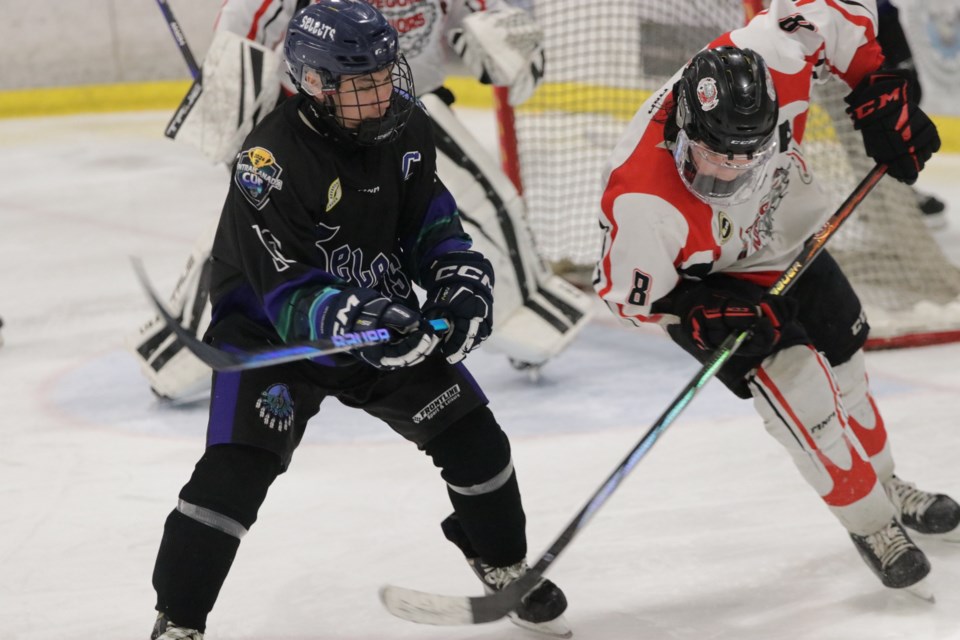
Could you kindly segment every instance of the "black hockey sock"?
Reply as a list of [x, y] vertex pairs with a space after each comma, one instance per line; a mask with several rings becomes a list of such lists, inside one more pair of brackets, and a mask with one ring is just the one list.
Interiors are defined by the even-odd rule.
[[525, 518], [516, 476], [513, 471], [508, 438], [499, 427], [489, 409], [484, 406], [476, 409], [430, 441], [424, 448], [442, 470], [442, 476], [448, 484], [448, 493], [456, 514], [458, 525], [463, 531], [470, 546], [485, 563], [495, 566], [506, 566], [520, 561], [526, 555]]
[[167, 518], [153, 574], [153, 585], [157, 593], [157, 610], [163, 612], [177, 625], [204, 631], [207, 616], [212, 609], [239, 547], [239, 539], [196, 521], [175, 510]]

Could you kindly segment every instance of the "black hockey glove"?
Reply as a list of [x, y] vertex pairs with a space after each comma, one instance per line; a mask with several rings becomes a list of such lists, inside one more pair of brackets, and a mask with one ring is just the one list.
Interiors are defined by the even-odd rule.
[[930, 119], [919, 107], [909, 90], [909, 74], [902, 70], [892, 69], [870, 73], [845, 99], [848, 105], [847, 112], [851, 117], [855, 128], [861, 131], [866, 153], [878, 163], [888, 165], [888, 174], [905, 184], [914, 184], [925, 163], [940, 147], [940, 139], [936, 127]]
[[387, 329], [394, 339], [354, 349], [351, 353], [372, 366], [382, 369], [391, 369], [414, 365], [424, 360], [439, 344], [439, 338], [419, 313], [393, 301], [374, 290], [363, 288], [349, 288], [341, 291], [326, 304], [320, 316], [318, 330], [320, 334], [329, 337], [359, 333]]
[[443, 318], [451, 323], [451, 329], [447, 334], [440, 348], [450, 364], [458, 362], [491, 335], [492, 321], [494, 273], [491, 263], [481, 254], [471, 251], [455, 251], [442, 256], [432, 263], [422, 283], [427, 295], [427, 300], [422, 311], [427, 319]]
[[701, 350], [713, 351], [732, 333], [748, 330], [752, 331], [752, 335], [738, 350], [735, 355], [744, 356], [766, 356], [773, 352], [781, 336], [781, 328], [795, 317], [798, 303], [792, 298], [763, 294], [758, 301], [747, 300], [736, 294], [702, 285], [695, 285], [679, 295], [674, 307], [681, 319], [681, 327]]

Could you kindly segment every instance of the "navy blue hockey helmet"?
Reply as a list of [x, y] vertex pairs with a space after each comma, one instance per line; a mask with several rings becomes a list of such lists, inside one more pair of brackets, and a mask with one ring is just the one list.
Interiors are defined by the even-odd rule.
[[698, 52], [684, 70], [675, 86], [677, 138], [674, 153], [678, 170], [686, 185], [702, 200], [711, 204], [728, 205], [745, 201], [762, 182], [768, 164], [776, 154], [778, 140], [775, 134], [779, 115], [778, 101], [769, 71], [763, 59], [752, 50], [725, 46]]
[[284, 54], [289, 73], [298, 90], [315, 98], [327, 108], [328, 115], [336, 115], [330, 96], [349, 89], [341, 86], [343, 77], [363, 76], [390, 68], [393, 88], [390, 98], [390, 107], [381, 118], [352, 122], [338, 118], [338, 124], [352, 134], [357, 141], [366, 144], [375, 144], [393, 139], [399, 134], [415, 102], [412, 74], [400, 49], [397, 32], [378, 10], [363, 0], [320, 0], [298, 11], [289, 24], [284, 46]]

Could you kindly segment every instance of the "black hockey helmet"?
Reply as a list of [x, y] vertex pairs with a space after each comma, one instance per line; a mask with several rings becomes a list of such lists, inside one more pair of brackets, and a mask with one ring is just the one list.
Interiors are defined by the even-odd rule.
[[776, 134], [779, 111], [776, 95], [770, 74], [762, 58], [752, 50], [733, 47], [721, 47], [702, 51], [692, 58], [674, 87], [676, 106], [676, 138], [673, 145], [673, 153], [677, 169], [685, 185], [702, 201], [717, 206], [735, 205], [750, 199], [763, 183], [770, 163], [776, 154], [778, 141]]
[[777, 98], [766, 63], [755, 51], [729, 46], [703, 50], [695, 55], [684, 70], [677, 86], [677, 125], [686, 132], [691, 140], [703, 142], [715, 151], [728, 154], [750, 154], [763, 146], [776, 127], [779, 113]]
[[[416, 103], [412, 74], [400, 49], [397, 31], [375, 7], [362, 0], [319, 0], [297, 12], [289, 24], [284, 45], [284, 55], [291, 78], [299, 91], [315, 98], [329, 116], [335, 116], [338, 124], [358, 143], [371, 145], [395, 139], [399, 134]], [[389, 100], [389, 107], [382, 117], [371, 119], [345, 118], [336, 113], [333, 96], [345, 90], [340, 84], [343, 78], [377, 73], [387, 69], [391, 69], [392, 89]], [[361, 102], [353, 106], [368, 106]]]

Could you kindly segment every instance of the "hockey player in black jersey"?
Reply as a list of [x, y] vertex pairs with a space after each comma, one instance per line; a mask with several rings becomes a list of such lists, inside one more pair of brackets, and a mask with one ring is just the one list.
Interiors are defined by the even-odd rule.
[[[437, 176], [430, 121], [417, 102], [408, 67], [398, 48], [397, 33], [376, 9], [362, 0], [323, 0], [298, 12], [290, 23], [285, 49], [288, 67], [299, 93], [273, 112], [249, 135], [235, 165], [212, 251], [211, 288], [214, 314], [205, 339], [222, 348], [247, 348], [374, 329], [388, 329], [397, 339], [333, 357], [240, 372], [214, 373], [206, 449], [167, 520], [153, 574], [158, 614], [151, 639], [202, 638], [208, 618], [245, 533], [250, 528], [273, 480], [287, 469], [306, 426], [328, 395], [379, 418], [431, 457], [447, 485], [454, 513], [443, 522], [443, 533], [464, 551], [470, 565], [488, 588], [501, 588], [526, 572], [525, 519], [508, 440], [487, 407], [485, 395], [460, 361], [491, 333], [493, 272], [490, 262], [472, 249], [458, 219], [457, 205]], [[513, 615], [516, 623], [559, 636], [570, 635], [561, 615], [566, 607], [564, 595], [551, 581], [542, 580]], [[443, 317], [452, 327], [446, 335], [436, 335], [426, 320]], [[426, 301], [420, 307], [413, 285], [422, 286]]]

